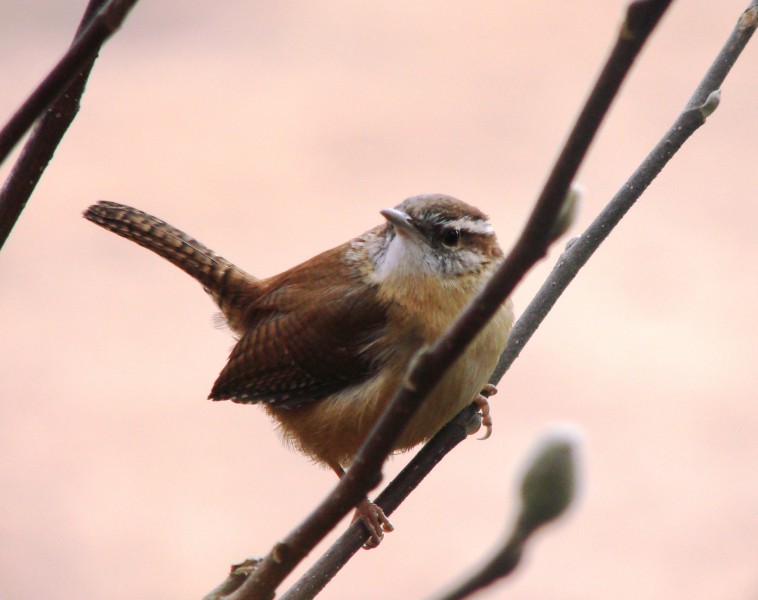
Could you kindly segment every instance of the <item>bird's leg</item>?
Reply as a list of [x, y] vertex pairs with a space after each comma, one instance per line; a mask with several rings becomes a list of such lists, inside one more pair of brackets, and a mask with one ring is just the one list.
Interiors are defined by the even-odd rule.
[[[478, 393], [474, 400], [481, 412], [481, 425], [485, 427], [485, 431], [482, 437], [478, 438], [480, 440], [484, 440], [490, 437], [491, 433], [492, 433], [493, 421], [490, 414], [490, 409], [488, 401], [488, 397], [495, 395], [497, 393], [497, 389], [494, 385], [487, 383], [479, 394]], [[470, 432], [471, 433], [477, 432], [479, 428], [478, 426], [475, 430]]]
[[[389, 532], [394, 531], [394, 527], [384, 513], [381, 507], [370, 501], [368, 497], [364, 497], [356, 506], [355, 514], [353, 518], [353, 522], [358, 519], [362, 521], [369, 533], [369, 537], [364, 544], [364, 549], [369, 549], [376, 548], [381, 542], [384, 536], [384, 532]], [[329, 464], [340, 479], [344, 476], [345, 472], [343, 468], [337, 464]]]

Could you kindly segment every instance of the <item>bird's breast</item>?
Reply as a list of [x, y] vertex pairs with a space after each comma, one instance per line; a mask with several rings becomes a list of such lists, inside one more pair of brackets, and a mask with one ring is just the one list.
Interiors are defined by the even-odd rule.
[[[480, 287], [480, 281], [429, 282], [419, 279], [401, 287], [379, 286], [379, 296], [387, 311], [387, 323], [371, 350], [382, 354], [381, 367], [371, 378], [356, 385], [348, 387], [319, 401], [291, 410], [268, 409], [280, 424], [285, 439], [316, 460], [326, 464], [348, 464], [398, 388], [414, 355], [424, 346], [434, 343], [447, 329]], [[412, 419], [394, 447], [396, 451], [406, 450], [430, 438], [459, 411], [470, 403], [486, 384], [507, 341], [513, 318], [510, 301], [503, 305], [434, 388]]]

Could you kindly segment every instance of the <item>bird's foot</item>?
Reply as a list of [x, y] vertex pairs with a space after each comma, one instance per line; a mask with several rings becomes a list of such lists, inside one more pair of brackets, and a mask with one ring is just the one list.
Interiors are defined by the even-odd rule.
[[375, 548], [381, 543], [385, 532], [390, 532], [394, 530], [394, 527], [388, 519], [381, 508], [367, 498], [364, 498], [356, 507], [355, 515], [353, 521], [360, 519], [368, 530], [370, 536], [364, 544], [364, 549], [371, 549]]
[[[493, 421], [490, 412], [488, 397], [495, 395], [497, 393], [497, 389], [494, 385], [487, 383], [480, 393], [476, 396], [474, 400], [481, 412], [481, 424], [485, 429], [484, 435], [476, 439], [485, 440], [491, 436], [493, 425]], [[476, 433], [474, 431], [470, 433]]]

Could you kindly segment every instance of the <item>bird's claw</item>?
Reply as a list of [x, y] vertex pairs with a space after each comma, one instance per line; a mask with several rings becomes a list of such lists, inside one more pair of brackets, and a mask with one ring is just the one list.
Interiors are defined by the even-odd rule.
[[376, 548], [381, 542], [384, 536], [384, 533], [394, 531], [394, 527], [379, 506], [372, 502], [368, 498], [364, 498], [357, 506], [353, 521], [360, 519], [367, 529], [369, 533], [369, 537], [363, 545], [364, 549], [369, 549]]
[[483, 440], [487, 439], [491, 436], [493, 425], [493, 421], [490, 412], [490, 407], [488, 401], [488, 397], [495, 395], [498, 391], [494, 385], [487, 383], [480, 393], [475, 397], [474, 401], [480, 409], [482, 419], [481, 424], [485, 429], [484, 435], [476, 439]]

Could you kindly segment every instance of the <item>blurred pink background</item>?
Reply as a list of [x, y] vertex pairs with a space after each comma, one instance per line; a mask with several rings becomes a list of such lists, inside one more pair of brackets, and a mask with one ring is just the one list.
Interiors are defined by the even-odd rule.
[[[264, 553], [330, 490], [336, 479], [283, 447], [259, 409], [204, 400], [232, 345], [230, 336], [212, 326], [213, 305], [193, 280], [145, 250], [90, 225], [79, 214], [98, 198], [132, 204], [166, 219], [258, 276], [278, 272], [380, 223], [379, 210], [420, 192], [446, 192], [488, 211], [506, 249], [517, 234], [620, 23], [624, 2], [333, 2], [315, 3], [230, 1], [213, 5], [195, 0], [181, 3], [142, 2], [101, 54], [77, 119], [0, 256], [0, 474], [0, 595], [4, 598], [197, 598], [219, 583], [230, 563]], [[547, 424], [570, 421], [583, 431], [583, 489], [577, 506], [565, 520], [538, 535], [517, 575], [480, 598], [638, 599], [758, 598], [758, 407], [756, 403], [756, 282], [758, 41], [753, 41], [725, 84], [720, 108], [672, 162], [572, 285], [504, 380], [493, 403], [495, 434], [486, 442], [467, 441], [442, 463], [392, 518], [397, 529], [377, 551], [359, 553], [321, 597], [378, 599], [430, 597], [478, 562], [502, 536], [512, 514], [514, 481], [520, 462]], [[676, 2], [634, 70], [579, 175], [587, 194], [574, 235], [584, 229], [680, 111], [745, 6], [746, 0]], [[0, 9], [0, 115], [10, 115], [67, 46], [86, 2], [5, 0]], [[520, 288], [514, 300], [521, 311], [556, 260], [558, 246]], [[407, 462], [404, 455], [387, 464], [388, 478]]]

